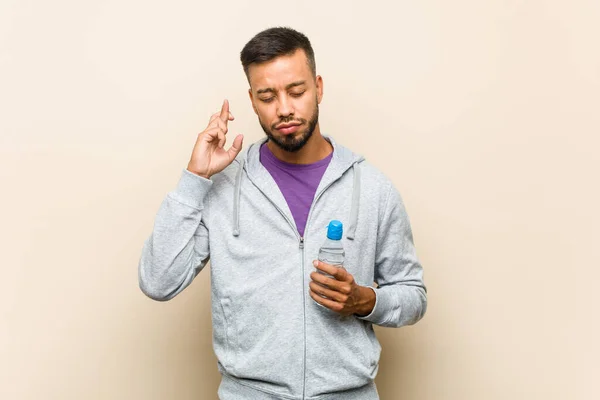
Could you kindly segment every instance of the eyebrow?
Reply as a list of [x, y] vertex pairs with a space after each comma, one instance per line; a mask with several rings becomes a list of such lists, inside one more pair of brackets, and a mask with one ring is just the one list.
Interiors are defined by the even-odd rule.
[[[297, 81], [286, 85], [285, 89], [288, 90], [293, 87], [304, 85], [307, 82], [303, 80], [304, 81]], [[261, 89], [257, 90], [257, 94], [260, 94], [269, 92], [274, 93], [276, 89], [272, 88], [264, 88], [266, 89]]]

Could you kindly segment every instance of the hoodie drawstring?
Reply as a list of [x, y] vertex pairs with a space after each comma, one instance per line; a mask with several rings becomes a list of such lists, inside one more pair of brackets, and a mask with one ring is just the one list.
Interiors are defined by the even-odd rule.
[[244, 166], [246, 160], [244, 157], [240, 166], [236, 176], [235, 186], [234, 190], [233, 217], [234, 222], [233, 231], [233, 235], [237, 237], [240, 235], [240, 230], [239, 228], [240, 224], [239, 220], [240, 216], [239, 204], [240, 200], [241, 182]]
[[353, 165], [354, 178], [352, 199], [350, 215], [350, 223], [348, 228], [346, 237], [351, 240], [354, 240], [356, 230], [358, 221], [358, 216], [360, 193], [360, 171], [357, 161]]

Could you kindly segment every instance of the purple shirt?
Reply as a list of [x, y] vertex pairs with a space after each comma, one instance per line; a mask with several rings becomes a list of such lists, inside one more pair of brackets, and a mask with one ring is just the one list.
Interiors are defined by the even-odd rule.
[[284, 197], [293, 216], [299, 233], [301, 237], [303, 236], [310, 208], [321, 179], [327, 168], [332, 157], [333, 152], [323, 159], [311, 164], [292, 164], [279, 160], [270, 150], [265, 142], [260, 149], [260, 162], [269, 172], [277, 184]]

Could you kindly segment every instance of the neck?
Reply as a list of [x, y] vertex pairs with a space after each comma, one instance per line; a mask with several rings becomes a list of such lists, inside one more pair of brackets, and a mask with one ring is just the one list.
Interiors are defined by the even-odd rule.
[[273, 154], [280, 160], [288, 163], [297, 164], [310, 164], [321, 160], [329, 155], [333, 149], [332, 145], [324, 138], [320, 132], [319, 126], [317, 125], [313, 133], [305, 145], [298, 152], [288, 152], [280, 148], [272, 142], [268, 140], [267, 145]]

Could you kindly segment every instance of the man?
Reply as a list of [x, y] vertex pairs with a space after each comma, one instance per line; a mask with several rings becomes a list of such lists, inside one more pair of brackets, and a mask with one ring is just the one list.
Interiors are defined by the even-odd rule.
[[[145, 243], [139, 266], [139, 280], [142, 291], [153, 299], [167, 301], [183, 291], [211, 259], [213, 342], [222, 378], [218, 397], [225, 399], [378, 399], [375, 381], [381, 348], [371, 325], [398, 327], [419, 321], [427, 309], [422, 267], [417, 259], [408, 218], [399, 194], [390, 181], [362, 158], [320, 132], [318, 107], [323, 95], [323, 78], [316, 74], [314, 54], [309, 41], [303, 34], [288, 28], [272, 28], [255, 35], [241, 51], [241, 60], [250, 85], [249, 98], [266, 136], [241, 155], [243, 136], [237, 135], [228, 151], [225, 147], [229, 121], [233, 120], [227, 100], [198, 137], [190, 159], [175, 190], [169, 193], [157, 213], [153, 233]], [[344, 268], [315, 262], [329, 222], [335, 219], [343, 222], [345, 259]]]

